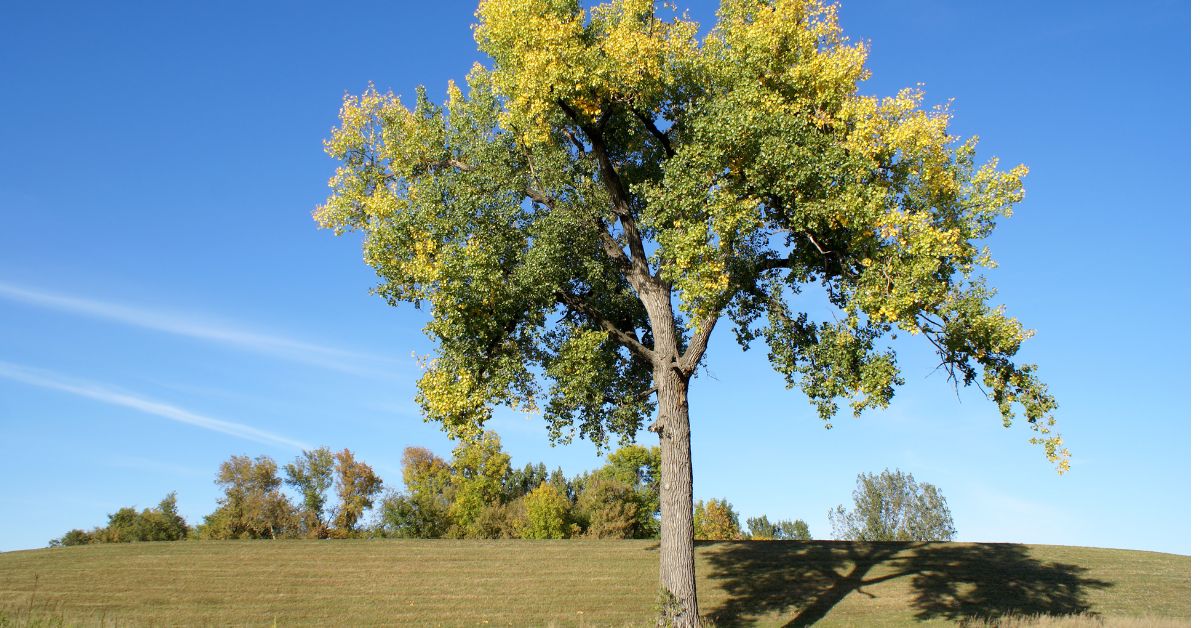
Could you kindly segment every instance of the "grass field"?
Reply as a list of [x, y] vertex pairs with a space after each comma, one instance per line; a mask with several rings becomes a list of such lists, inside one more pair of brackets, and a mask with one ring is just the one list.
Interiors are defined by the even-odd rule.
[[[82, 546], [0, 554], [0, 624], [281, 624], [549, 625], [572, 626], [652, 624], [657, 594], [657, 545], [649, 541], [453, 541], [449, 540], [351, 541], [188, 542]], [[1190, 560], [1187, 556], [1092, 548], [956, 543], [906, 544], [859, 544], [835, 542], [701, 543], [697, 550], [698, 584], [702, 610], [716, 625], [822, 625], [887, 626], [924, 621], [953, 624], [974, 618], [1077, 615], [1138, 620], [1129, 625], [1185, 625], [1189, 618]]]

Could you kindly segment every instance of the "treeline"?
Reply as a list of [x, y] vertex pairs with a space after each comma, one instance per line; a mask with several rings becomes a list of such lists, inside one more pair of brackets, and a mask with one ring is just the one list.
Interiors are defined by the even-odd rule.
[[140, 541], [171, 541], [187, 539], [193, 530], [177, 512], [176, 496], [173, 491], [165, 497], [156, 509], [146, 509], [140, 512], [132, 507], [125, 507], [110, 515], [108, 525], [102, 528], [96, 528], [89, 532], [81, 529], [73, 529], [60, 538], [51, 540], [50, 547], [78, 545], [93, 543], [114, 543]]
[[[403, 490], [388, 489], [369, 465], [357, 460], [348, 448], [336, 453], [325, 447], [305, 452], [281, 468], [269, 457], [233, 456], [220, 466], [215, 482], [224, 490], [216, 509], [192, 528], [177, 514], [173, 492], [155, 509], [124, 508], [109, 516], [108, 526], [87, 531], [76, 529], [51, 542], [51, 546], [95, 543], [195, 539], [353, 538], [372, 537], [411, 538], [540, 539], [590, 538], [609, 539], [657, 538], [659, 530], [660, 449], [631, 444], [611, 452], [602, 467], [568, 479], [560, 468], [550, 472], [542, 462], [514, 469], [495, 432], [488, 432], [478, 439], [461, 442], [447, 461], [425, 448], [409, 447], [403, 453]], [[804, 521], [769, 522], [766, 517], [751, 517], [744, 531], [732, 506], [724, 499], [696, 503], [696, 538], [716, 540], [751, 539], [811, 539]], [[363, 522], [367, 510], [375, 512], [371, 522]]]

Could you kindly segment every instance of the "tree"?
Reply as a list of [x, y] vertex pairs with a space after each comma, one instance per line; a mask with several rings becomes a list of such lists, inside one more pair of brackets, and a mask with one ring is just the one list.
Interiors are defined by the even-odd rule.
[[853, 497], [855, 506], [849, 512], [842, 504], [828, 513], [835, 536], [840, 539], [859, 541], [951, 541], [956, 533], [949, 508], [940, 490], [929, 483], [917, 483], [911, 474], [886, 470], [879, 474], [859, 474]]
[[325, 512], [326, 494], [333, 484], [334, 457], [328, 446], [310, 451], [304, 451], [291, 463], [285, 465], [285, 482], [301, 494], [302, 502], [301, 522], [305, 535], [315, 538], [325, 538], [328, 534], [328, 527]]
[[[865, 44], [849, 42], [838, 26], [835, 7], [812, 0], [725, 0], [707, 36], [689, 19], [664, 17], [652, 0], [616, 0], [584, 10], [576, 0], [484, 0], [477, 11], [476, 42], [492, 63], [469, 71], [466, 93], [452, 83], [444, 106], [436, 106], [420, 88], [413, 108], [374, 89], [346, 98], [326, 151], [342, 163], [331, 180], [332, 194], [314, 214], [321, 227], [364, 233], [364, 258], [383, 280], [377, 292], [389, 302], [427, 304], [431, 318], [425, 330], [436, 346], [417, 387], [423, 413], [457, 439], [478, 436], [495, 405], [541, 409], [553, 440], [630, 438], [644, 425], [659, 435], [662, 454], [660, 579], [682, 626], [698, 623], [693, 548], [689, 389], [719, 320], [727, 318], [744, 349], [760, 339], [788, 388], [799, 387], [829, 422], [844, 399], [855, 413], [886, 406], [902, 381], [889, 340], [899, 331], [926, 338], [955, 384], [982, 385], [1008, 426], [1019, 405], [1049, 459], [1065, 469], [1068, 457], [1053, 426], [1054, 401], [1032, 367], [1014, 357], [1030, 333], [992, 302], [982, 271], [993, 265], [982, 242], [1022, 196], [1023, 166], [1003, 171], [994, 159], [975, 165], [975, 142], [949, 135], [947, 109], [921, 109], [921, 92], [908, 90], [883, 100], [858, 93], [867, 76]], [[823, 294], [832, 305], [809, 314], [795, 308], [798, 294]]]
[[482, 516], [488, 508], [500, 504], [505, 481], [511, 473], [510, 456], [502, 450], [499, 436], [494, 432], [489, 431], [463, 442], [455, 449], [451, 464], [453, 472], [454, 499], [449, 509], [449, 515], [454, 524], [451, 533], [455, 536], [470, 538], [487, 538], [491, 536], [482, 524]]
[[776, 540], [781, 538], [782, 534], [782, 529], [777, 524], [771, 523], [765, 515], [761, 516], [748, 518], [746, 522], [750, 540]]
[[109, 515], [108, 524], [103, 527], [98, 527], [89, 532], [78, 529], [71, 530], [62, 537], [51, 541], [51, 547], [79, 545], [94, 543], [119, 543], [157, 541], [173, 541], [186, 539], [191, 530], [184, 519], [178, 514], [176, 494], [172, 492], [162, 499], [157, 507], [144, 509], [139, 513], [135, 507], [124, 507]]
[[605, 465], [585, 478], [579, 504], [587, 519], [587, 534], [599, 538], [652, 538], [658, 535], [659, 485], [661, 457], [659, 448], [648, 448], [638, 445], [627, 445], [609, 454]]
[[277, 474], [277, 464], [268, 456], [261, 456], [252, 460], [247, 456], [236, 455], [221, 464], [216, 481], [224, 490], [224, 495], [219, 501], [218, 509], [206, 517], [200, 533], [204, 538], [219, 539], [259, 539], [295, 536], [299, 530], [299, 515], [294, 507], [280, 491], [281, 482]]
[[528, 462], [525, 467], [518, 469], [513, 469], [509, 476], [505, 479], [502, 499], [507, 502], [519, 500], [549, 480], [549, 474], [544, 463], [533, 464]]
[[188, 537], [190, 529], [184, 518], [178, 513], [176, 492], [172, 491], [160, 501], [159, 505], [153, 509], [144, 509], [140, 515], [141, 522], [140, 526], [141, 532], [139, 540], [146, 541], [170, 541], [183, 540]]
[[747, 518], [747, 527], [750, 540], [812, 540], [807, 523], [801, 520], [782, 520], [777, 523], [770, 522], [767, 516], [762, 516]]
[[408, 538], [439, 538], [445, 535], [451, 526], [449, 510], [454, 498], [453, 489], [453, 471], [448, 463], [427, 449], [418, 447], [409, 447], [404, 450], [402, 466], [406, 495], [391, 495], [383, 500], [381, 522], [385, 528]]
[[50, 547], [61, 547], [81, 545], [85, 545], [94, 542], [94, 538], [92, 534], [81, 529], [72, 529], [58, 539], [52, 539], [49, 544]]
[[525, 521], [520, 536], [529, 539], [564, 539], [570, 535], [570, 523], [569, 518], [570, 504], [566, 496], [546, 482], [523, 497], [525, 512]]
[[581, 518], [585, 520], [587, 536], [597, 538], [621, 539], [628, 538], [648, 538], [653, 536], [654, 527], [650, 527], [644, 519], [644, 501], [633, 486], [618, 481], [593, 472], [588, 475], [583, 485], [578, 505]]
[[349, 538], [357, 534], [357, 523], [365, 510], [373, 507], [374, 499], [383, 489], [383, 482], [366, 463], [357, 461], [349, 448], [334, 454], [336, 480], [337, 484], [336, 490], [339, 500], [333, 520], [333, 534], [340, 538]]
[[700, 501], [696, 502], [693, 520], [695, 540], [739, 540], [743, 538], [738, 515], [733, 509], [729, 502], [725, 500], [710, 499], [706, 502]]
[[778, 523], [780, 531], [780, 540], [795, 540], [808, 541], [812, 539], [808, 524], [802, 520], [783, 520]]

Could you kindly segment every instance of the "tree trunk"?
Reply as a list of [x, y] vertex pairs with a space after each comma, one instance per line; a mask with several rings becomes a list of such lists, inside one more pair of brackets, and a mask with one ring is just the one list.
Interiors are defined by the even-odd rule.
[[662, 459], [660, 496], [661, 512], [660, 575], [661, 585], [670, 596], [668, 612], [673, 625], [691, 628], [700, 625], [696, 590], [693, 533], [693, 486], [688, 405], [688, 378], [670, 365], [655, 369], [658, 398], [657, 428], [659, 433]]

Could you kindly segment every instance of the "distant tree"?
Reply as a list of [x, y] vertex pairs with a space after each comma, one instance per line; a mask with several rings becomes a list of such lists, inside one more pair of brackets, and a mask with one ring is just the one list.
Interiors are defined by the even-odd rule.
[[85, 545], [93, 542], [93, 538], [91, 534], [81, 529], [72, 529], [58, 539], [54, 539], [50, 541], [50, 547], [70, 546]]
[[618, 448], [607, 456], [607, 463], [596, 472], [607, 476], [634, 487], [648, 489], [652, 492], [657, 492], [661, 474], [661, 451], [659, 447], [648, 448], [640, 445], [633, 444]]
[[305, 535], [314, 538], [325, 538], [328, 534], [328, 523], [325, 511], [327, 493], [333, 484], [334, 456], [327, 446], [315, 450], [305, 451], [291, 463], [285, 465], [285, 482], [301, 494], [301, 526]]
[[188, 539], [190, 528], [182, 516], [178, 514], [176, 492], [171, 492], [161, 500], [157, 508], [144, 510], [140, 515], [141, 521], [141, 532], [139, 540], [148, 541], [172, 541]]
[[443, 536], [451, 525], [449, 511], [454, 495], [453, 470], [448, 463], [428, 450], [420, 448], [406, 448], [404, 455], [404, 482], [414, 509], [414, 530], [419, 531], [418, 537], [434, 538]]
[[694, 522], [695, 540], [738, 540], [742, 538], [738, 515], [727, 500], [710, 499], [706, 502], [697, 502], [694, 511]]
[[524, 497], [525, 521], [522, 531], [522, 537], [529, 539], [563, 539], [568, 537], [571, 530], [569, 518], [570, 504], [566, 496], [548, 483], [544, 483]]
[[270, 457], [262, 456], [252, 460], [248, 457], [235, 455], [221, 465], [215, 482], [223, 488], [225, 494], [219, 501], [218, 509], [206, 517], [201, 532], [202, 538], [221, 539], [256, 539], [285, 537], [298, 535], [300, 517], [295, 508], [280, 491], [281, 482], [277, 474], [277, 465]]
[[96, 542], [103, 543], [124, 543], [138, 541], [142, 534], [142, 522], [139, 511], [132, 507], [124, 507], [110, 514], [108, 523], [105, 527], [97, 529], [92, 535]]
[[764, 514], [763, 516], [747, 518], [747, 524], [750, 540], [811, 540], [811, 535], [807, 524], [801, 520], [782, 520], [776, 523], [771, 523]]
[[659, 488], [661, 469], [661, 456], [659, 447], [649, 448], [638, 445], [629, 445], [610, 452], [606, 464], [583, 480], [579, 506], [587, 519], [588, 535], [600, 538], [652, 538], [658, 536]]
[[917, 483], [911, 474], [886, 469], [880, 474], [859, 474], [856, 489], [853, 495], [854, 505], [851, 511], [840, 505], [828, 512], [835, 538], [860, 541], [951, 541], [956, 533], [949, 508], [940, 490], [929, 483]]
[[342, 538], [348, 538], [356, 535], [358, 531], [357, 525], [364, 511], [373, 507], [375, 497], [383, 490], [383, 483], [370, 466], [357, 460], [348, 448], [334, 455], [337, 488], [336, 489], [339, 500], [333, 520], [332, 535]]
[[749, 535], [751, 540], [773, 540], [780, 539], [782, 535], [782, 530], [777, 524], [771, 523], [765, 515], [761, 516], [747, 518], [746, 524]]
[[439, 538], [445, 535], [451, 526], [449, 511], [454, 496], [452, 467], [428, 449], [417, 447], [409, 447], [404, 450], [402, 465], [406, 494], [392, 493], [381, 501], [380, 522], [387, 534], [410, 538]]
[[644, 538], [653, 536], [653, 529], [643, 520], [644, 504], [643, 499], [633, 486], [597, 473], [587, 475], [578, 503], [580, 517], [586, 525], [586, 535], [595, 538]]
[[116, 543], [182, 540], [188, 538], [190, 529], [186, 522], [177, 512], [176, 495], [173, 491], [165, 497], [156, 508], [145, 509], [140, 512], [133, 507], [124, 507], [109, 515], [108, 524], [103, 527], [98, 527], [89, 532], [78, 529], [72, 530], [61, 538], [51, 541], [51, 546], [68, 546], [92, 543]]
[[533, 464], [528, 462], [523, 468], [513, 470], [511, 474], [505, 480], [502, 500], [507, 502], [519, 500], [549, 480], [549, 476], [544, 463]]
[[780, 531], [780, 540], [795, 540], [808, 541], [812, 539], [808, 524], [802, 520], [781, 520], [778, 524]]
[[511, 539], [524, 538], [527, 521], [524, 499], [519, 499], [511, 502], [493, 501], [482, 509], [475, 523], [474, 538], [497, 539]]
[[474, 438], [462, 441], [455, 450], [451, 465], [453, 470], [454, 498], [449, 510], [453, 526], [450, 532], [454, 536], [470, 538], [486, 538], [486, 533], [481, 524], [480, 518], [485, 509], [501, 501], [505, 481], [511, 472], [509, 455], [502, 451], [499, 435], [489, 430]]

